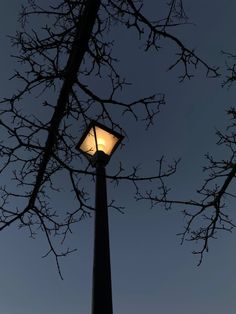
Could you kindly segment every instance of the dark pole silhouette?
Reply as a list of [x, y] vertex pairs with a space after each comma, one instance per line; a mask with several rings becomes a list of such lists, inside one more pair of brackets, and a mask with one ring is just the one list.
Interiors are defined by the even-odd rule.
[[101, 151], [97, 151], [96, 155], [95, 153], [94, 167], [96, 167], [96, 191], [95, 214], [95, 223], [94, 246], [93, 282], [92, 309], [92, 314], [113, 314], [112, 301], [112, 294], [111, 273], [110, 258], [109, 235], [108, 213], [107, 204], [106, 178], [105, 167], [107, 163], [107, 156]]
[[124, 136], [111, 129], [95, 121], [92, 121], [85, 131], [76, 147], [76, 149], [84, 154], [89, 160], [92, 166], [96, 168], [96, 187], [95, 210], [95, 221], [94, 244], [93, 280], [92, 303], [92, 314], [113, 314], [112, 297], [111, 268], [110, 259], [109, 231], [107, 197], [106, 182], [106, 173], [105, 168], [112, 155], [122, 140]]

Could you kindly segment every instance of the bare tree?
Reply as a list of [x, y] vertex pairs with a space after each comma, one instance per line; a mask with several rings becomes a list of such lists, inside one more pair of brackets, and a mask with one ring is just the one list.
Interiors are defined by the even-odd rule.
[[[129, 84], [119, 73], [113, 50], [113, 41], [108, 41], [108, 35], [115, 23], [128, 30], [135, 30], [144, 46], [145, 51], [152, 49], [158, 50], [163, 41], [170, 41], [176, 45], [176, 59], [169, 69], [182, 65], [180, 80], [191, 78], [198, 66], [202, 67], [208, 77], [215, 77], [219, 75], [218, 69], [209, 65], [172, 33], [172, 29], [189, 21], [181, 0], [170, 0], [165, 16], [160, 19], [152, 21], [144, 13], [144, 4], [142, 0], [55, 0], [53, 5], [41, 6], [39, 1], [29, 0], [27, 6], [22, 8], [20, 17], [21, 29], [10, 39], [19, 52], [15, 57], [20, 66], [11, 78], [18, 81], [19, 89], [14, 95], [1, 101], [1, 130], [5, 137], [0, 146], [2, 166], [0, 170], [1, 174], [13, 172], [15, 187], [11, 185], [1, 187], [0, 231], [16, 222], [21, 227], [27, 228], [33, 237], [39, 229], [45, 234], [49, 247], [47, 254], [54, 254], [60, 272], [58, 260], [60, 256], [64, 256], [74, 250], [67, 248], [58, 251], [54, 242], [56, 238], [65, 239], [73, 224], [87, 215], [91, 215], [94, 209], [89, 203], [83, 179], [88, 176], [93, 177], [94, 173], [89, 166], [84, 167], [75, 148], [78, 135], [78, 124], [81, 131], [92, 119], [103, 121], [112, 128], [125, 133], [118, 117], [113, 115], [114, 108], [122, 115], [129, 113], [137, 121], [144, 121], [146, 129], [154, 123], [161, 107], [165, 102], [165, 97], [161, 92], [126, 102], [122, 100], [121, 91]], [[112, 181], [129, 181], [134, 187], [134, 193], [141, 196], [140, 187], [145, 182], [155, 182], [155, 186], [159, 186], [157, 199], [168, 205], [166, 179], [175, 173], [178, 161], [166, 167], [162, 158], [158, 163], [156, 172], [153, 176], [140, 177], [136, 166], [130, 171], [121, 166], [108, 176]], [[69, 179], [68, 189], [76, 197], [77, 205], [72, 209], [58, 212], [48, 197], [51, 191], [61, 192], [57, 185], [57, 176], [60, 172]], [[91, 81], [97, 78], [104, 83], [105, 96], [92, 89]], [[37, 104], [37, 111], [28, 105], [28, 99], [33, 96]], [[206, 196], [200, 211], [209, 207]], [[216, 196], [211, 204], [220, 209]], [[202, 231], [194, 236], [205, 238]], [[146, 194], [149, 201], [153, 199], [152, 194]], [[193, 219], [199, 213], [193, 215], [185, 213]], [[201, 192], [205, 193], [206, 185]], [[212, 231], [213, 226], [206, 229]], [[188, 226], [186, 232], [190, 231]]]
[[[224, 157], [220, 159], [214, 156], [214, 153], [205, 155], [206, 159], [206, 164], [202, 171], [207, 174], [201, 187], [196, 191], [197, 195], [195, 198], [188, 200], [170, 198], [168, 194], [169, 190], [167, 187], [163, 188], [161, 193], [157, 194], [155, 190], [147, 189], [144, 191], [138, 191], [136, 197], [137, 201], [149, 201], [152, 206], [164, 205], [165, 210], [173, 207], [173, 206], [181, 208], [185, 218], [186, 223], [183, 232], [178, 234], [181, 238], [181, 244], [186, 240], [194, 242], [199, 247], [192, 253], [199, 256], [198, 265], [202, 264], [204, 254], [209, 251], [210, 242], [218, 237], [219, 232], [232, 232], [236, 226], [234, 214], [230, 205], [232, 200], [236, 198], [235, 188], [236, 168], [236, 134], [235, 130], [236, 124], [236, 110], [234, 106], [225, 111], [230, 119], [225, 131], [216, 130], [217, 141], [217, 145], [221, 147]], [[228, 88], [232, 87], [236, 79], [236, 55], [229, 52], [221, 51], [225, 58], [226, 70], [226, 74], [223, 81], [222, 86]]]
[[[181, 238], [181, 243], [185, 240], [195, 242], [199, 248], [192, 252], [199, 256], [198, 266], [201, 264], [205, 253], [208, 252], [211, 240], [216, 239], [220, 231], [232, 232], [236, 225], [233, 218], [232, 208], [229, 206], [230, 200], [236, 198], [235, 188], [236, 166], [235, 158], [236, 156], [236, 135], [235, 131], [236, 123], [236, 111], [234, 107], [226, 111], [230, 118], [230, 122], [224, 133], [218, 129], [216, 133], [218, 139], [217, 144], [223, 147], [225, 157], [219, 160], [210, 154], [206, 154], [207, 164], [202, 170], [208, 174], [199, 190], [197, 190], [197, 195], [195, 199], [187, 200], [179, 200], [168, 198], [168, 188], [162, 190], [162, 195], [156, 193], [151, 190], [146, 190], [145, 192], [137, 193], [136, 199], [140, 201], [147, 200], [154, 206], [162, 204], [167, 209], [177, 206], [184, 209], [182, 210], [185, 217], [186, 223], [184, 230], [178, 234]], [[227, 76], [225, 84], [232, 84], [233, 76]]]

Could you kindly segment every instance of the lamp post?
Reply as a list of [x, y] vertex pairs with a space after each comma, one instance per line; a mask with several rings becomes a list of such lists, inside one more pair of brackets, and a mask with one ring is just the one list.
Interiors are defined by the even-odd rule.
[[96, 168], [96, 187], [95, 210], [95, 221], [94, 244], [93, 278], [92, 305], [92, 314], [113, 314], [112, 303], [112, 296], [111, 273], [110, 258], [109, 235], [108, 213], [107, 206], [106, 176], [105, 167], [109, 161], [111, 156], [122, 140], [124, 136], [97, 122], [92, 121], [83, 135], [76, 147], [76, 149], [83, 153], [89, 160], [92, 166]]

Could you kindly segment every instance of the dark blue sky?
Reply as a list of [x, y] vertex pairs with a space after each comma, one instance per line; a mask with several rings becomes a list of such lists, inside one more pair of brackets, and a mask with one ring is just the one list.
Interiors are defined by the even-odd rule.
[[[194, 243], [186, 243], [180, 247], [180, 240], [175, 234], [183, 230], [184, 222], [179, 207], [166, 212], [159, 208], [150, 209], [149, 203], [135, 202], [126, 186], [121, 184], [117, 189], [109, 184], [109, 195], [126, 207], [124, 215], [114, 211], [110, 212], [111, 257], [112, 267], [114, 314], [132, 314], [155, 313], [176, 314], [235, 313], [236, 274], [235, 269], [236, 260], [235, 245], [236, 234], [219, 234], [219, 239], [211, 243], [210, 250], [200, 267], [196, 267], [198, 259], [190, 253], [195, 248]], [[127, 127], [128, 139], [124, 148], [115, 154], [108, 167], [108, 173], [121, 160], [128, 166], [135, 164], [142, 164], [142, 170], [152, 175], [154, 160], [165, 154], [169, 160], [181, 157], [182, 162], [176, 175], [171, 182], [173, 197], [187, 199], [193, 197], [195, 189], [201, 185], [203, 176], [201, 170], [206, 152], [213, 152], [221, 156], [225, 153], [215, 146], [215, 127], [223, 128], [226, 122], [225, 109], [234, 104], [234, 87], [229, 90], [221, 88], [221, 79], [215, 80], [206, 79], [204, 69], [199, 68], [194, 79], [179, 84], [178, 80], [179, 70], [167, 72], [168, 66], [174, 60], [175, 46], [169, 42], [164, 43], [163, 48], [158, 54], [150, 52], [144, 56], [139, 43], [126, 32], [116, 29], [114, 34], [117, 45], [116, 53], [121, 61], [120, 69], [134, 84], [124, 93], [124, 97], [136, 97], [155, 92], [166, 92], [167, 105], [163, 107], [155, 126], [145, 133], [142, 123], [137, 129], [129, 117], [123, 118], [123, 127]], [[46, 249], [46, 242], [40, 235], [34, 240], [28, 238], [24, 232], [13, 226], [0, 234], [1, 257], [0, 262], [0, 293], [1, 313], [12, 314], [62, 314], [90, 313], [93, 227], [93, 219], [87, 219], [77, 225], [70, 239], [72, 245], [78, 248], [78, 252], [62, 260], [63, 282], [58, 276], [53, 258], [41, 259]], [[225, 5], [219, 0], [206, 2], [202, 0], [186, 5], [186, 10], [194, 24], [182, 27], [176, 32], [190, 48], [194, 48], [201, 56], [211, 64], [224, 66], [224, 60], [220, 53], [222, 49], [234, 52], [236, 47], [234, 37], [236, 4], [232, 1], [227, 1]], [[1, 16], [0, 22], [1, 58], [1, 98], [18, 87], [8, 80], [14, 65], [9, 56], [12, 52], [6, 35], [11, 34], [18, 28], [17, 14], [21, 1], [0, 2]], [[158, 5], [147, 1], [147, 13], [153, 17], [158, 10]], [[60, 206], [60, 197], [53, 204]], [[95, 187], [91, 181], [91, 194]], [[233, 213], [235, 203], [230, 204]]]

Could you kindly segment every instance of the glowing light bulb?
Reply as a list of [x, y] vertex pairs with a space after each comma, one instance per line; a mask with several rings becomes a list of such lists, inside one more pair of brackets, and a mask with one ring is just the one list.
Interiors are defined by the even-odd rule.
[[104, 139], [102, 138], [97, 138], [97, 142], [98, 150], [101, 151], [105, 152], [105, 149], [106, 145], [104, 144], [106, 144]]

